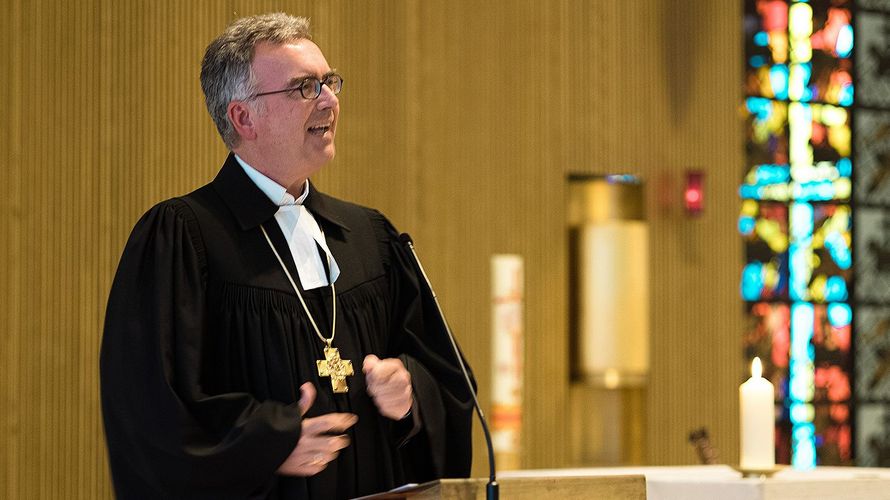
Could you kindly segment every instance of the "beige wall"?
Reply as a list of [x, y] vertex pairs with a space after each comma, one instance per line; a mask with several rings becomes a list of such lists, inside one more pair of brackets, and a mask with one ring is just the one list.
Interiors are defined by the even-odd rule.
[[[201, 185], [213, 175], [226, 154], [204, 110], [197, 76], [204, 45], [236, 16], [276, 9], [312, 16], [316, 40], [345, 78], [337, 160], [315, 179], [324, 190], [380, 208], [403, 230], [411, 232], [480, 382], [482, 404], [488, 405], [489, 363], [488, 263], [491, 252], [514, 252], [526, 256], [527, 356], [524, 467], [559, 467], [568, 461], [563, 439], [567, 406], [567, 264], [565, 214], [567, 172], [634, 172], [674, 187], [660, 195], [649, 181], [652, 287], [652, 378], [649, 395], [647, 460], [654, 464], [694, 463], [695, 457], [685, 438], [689, 429], [706, 424], [727, 462], [737, 454], [736, 387], [742, 376], [741, 345], [742, 315], [737, 289], [742, 247], [734, 229], [738, 202], [735, 191], [742, 167], [740, 6], [706, 0], [508, 1], [447, 0], [310, 2], [238, 1], [203, 2], [82, 0], [77, 2], [8, 0], [0, 8], [0, 159], [5, 185], [0, 210], [0, 498], [102, 498], [110, 495], [98, 401], [97, 356], [107, 291], [123, 244], [134, 221], [154, 202]], [[681, 172], [691, 166], [707, 171], [706, 212], [698, 221], [684, 218], [679, 209]], [[477, 440], [476, 473], [484, 472], [481, 440]]]

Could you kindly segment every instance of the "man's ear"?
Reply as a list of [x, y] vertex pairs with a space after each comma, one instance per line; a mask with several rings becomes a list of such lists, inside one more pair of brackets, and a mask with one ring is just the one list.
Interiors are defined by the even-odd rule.
[[227, 113], [227, 117], [240, 137], [247, 140], [255, 139], [257, 135], [254, 122], [255, 112], [248, 104], [242, 101], [232, 101], [228, 104]]

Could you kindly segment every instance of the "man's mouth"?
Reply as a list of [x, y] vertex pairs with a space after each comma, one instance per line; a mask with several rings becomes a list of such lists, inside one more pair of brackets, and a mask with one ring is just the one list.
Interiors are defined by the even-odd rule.
[[316, 135], [324, 135], [331, 127], [330, 123], [325, 125], [321, 125], [310, 127], [308, 129], [308, 133]]

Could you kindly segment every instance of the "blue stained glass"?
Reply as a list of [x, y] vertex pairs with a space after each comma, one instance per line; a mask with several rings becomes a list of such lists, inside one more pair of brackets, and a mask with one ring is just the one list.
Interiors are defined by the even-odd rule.
[[850, 177], [852, 172], [852, 161], [848, 158], [843, 158], [838, 160], [836, 165], [839, 175], [843, 177]]
[[769, 72], [770, 76], [770, 82], [773, 93], [777, 99], [787, 99], [788, 93], [788, 67], [785, 65], [775, 65], [771, 67]]
[[795, 244], [791, 244], [789, 248], [790, 286], [790, 295], [793, 300], [806, 300], [807, 296], [807, 287], [812, 268], [808, 258], [808, 254], [807, 250], [808, 244], [801, 245]]
[[789, 251], [790, 281], [790, 295], [793, 300], [808, 300], [807, 288], [812, 271], [811, 254], [810, 250], [812, 237], [814, 212], [812, 205], [805, 203], [793, 203], [791, 207], [790, 217], [791, 221], [791, 243]]
[[[832, 276], [827, 279], [825, 289], [825, 301], [834, 302], [847, 300], [848, 294], [846, 283], [842, 277], [838, 276]], [[830, 306], [829, 307], [829, 314], [830, 312]]]
[[750, 236], [753, 232], [755, 228], [756, 224], [755, 218], [748, 216], [740, 216], [738, 223], [738, 229], [740, 233], [746, 236]]
[[786, 165], [764, 164], [757, 167], [755, 175], [758, 184], [767, 184], [788, 182], [790, 179], [790, 168]]
[[741, 198], [746, 199], [763, 200], [763, 190], [761, 186], [751, 185], [742, 185], [739, 189], [739, 193]]
[[833, 303], [828, 305], [827, 311], [829, 322], [836, 328], [841, 328], [849, 326], [852, 320], [852, 310], [849, 304], [843, 303]]
[[794, 437], [800, 440], [804, 440], [812, 437], [815, 433], [815, 429], [814, 424], [810, 423], [801, 423], [795, 426]]
[[854, 37], [853, 28], [848, 24], [841, 28], [838, 34], [835, 49], [840, 58], [846, 58], [850, 56], [853, 48], [853, 41]]
[[813, 347], [810, 342], [812, 338], [814, 325], [814, 308], [813, 304], [805, 302], [799, 302], [792, 305], [791, 330], [791, 343], [790, 354], [793, 364], [795, 360], [799, 362], [805, 360], [811, 362], [813, 359]]
[[847, 84], [842, 87], [841, 92], [839, 98], [839, 104], [843, 106], [852, 106], [854, 101], [854, 88], [852, 84]]
[[790, 190], [788, 184], [791, 178], [790, 169], [788, 165], [771, 164], [763, 164], [753, 167], [745, 178], [749, 179], [753, 176], [753, 180], [749, 180], [742, 184], [739, 188], [739, 196], [744, 199], [788, 201], [790, 194]]
[[752, 262], [745, 266], [743, 270], [741, 293], [744, 300], [749, 301], [754, 301], [759, 300], [763, 286], [763, 264], [759, 262]]
[[748, 97], [746, 100], [746, 106], [750, 113], [757, 116], [757, 120], [762, 121], [766, 120], [770, 117], [772, 109], [772, 101], [766, 98], [758, 97]]
[[764, 56], [760, 55], [755, 55], [750, 58], [749, 61], [750, 66], [754, 68], [759, 68], [766, 64], [766, 60]]
[[759, 46], [764, 47], [768, 46], [769, 40], [769, 34], [763, 31], [760, 31], [754, 35], [753, 40], [755, 45]]
[[810, 86], [804, 89], [804, 90], [800, 100], [802, 102], [808, 102], [812, 101], [813, 97], [813, 92]]
[[835, 193], [834, 186], [832, 180], [821, 180], [794, 185], [793, 197], [797, 200], [804, 201], [824, 201], [833, 200]]
[[793, 456], [792, 461], [795, 468], [811, 468], [816, 466], [816, 455], [815, 426], [811, 423], [795, 424], [792, 433], [792, 442]]
[[825, 245], [835, 263], [842, 269], [849, 269], [852, 263], [852, 258], [850, 249], [842, 235], [837, 232], [832, 232], [825, 238]]
[[816, 467], [816, 454], [815, 450], [816, 446], [813, 438], [809, 438], [804, 441], [796, 443], [793, 447], [794, 449], [792, 461], [795, 469], [811, 469]]
[[805, 203], [794, 203], [791, 209], [791, 235], [793, 240], [803, 240], [812, 236], [814, 220], [813, 219], [814, 213], [812, 205]]
[[815, 429], [813, 423], [801, 423], [800, 425], [796, 425], [793, 433], [794, 437], [798, 440], [805, 440], [812, 437], [815, 433]]

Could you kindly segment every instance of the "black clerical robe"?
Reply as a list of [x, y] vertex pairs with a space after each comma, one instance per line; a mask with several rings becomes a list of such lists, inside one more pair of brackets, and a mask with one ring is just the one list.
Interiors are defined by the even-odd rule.
[[[403, 483], [469, 475], [470, 462], [471, 401], [430, 294], [390, 223], [378, 212], [330, 197], [313, 189], [304, 205], [314, 214], [342, 271], [336, 282], [337, 313], [335, 346], [354, 366], [355, 375], [347, 378], [349, 393], [334, 394], [329, 377], [319, 377], [315, 360], [324, 359], [323, 346], [259, 227], [264, 226], [293, 276], [298, 275], [283, 235], [273, 216], [278, 208], [257, 188], [231, 154], [213, 182], [187, 195], [160, 203], [139, 220], [126, 246], [110, 294], [101, 353], [102, 406], [113, 482], [118, 498], [236, 498], [317, 499], [346, 498], [382, 491]], [[307, 418], [333, 412], [354, 412], [360, 419], [349, 432], [351, 443], [323, 472], [308, 478], [281, 477], [275, 471], [294, 448], [300, 435], [299, 386], [308, 380], [319, 392]], [[422, 430], [404, 443], [407, 424], [381, 417], [366, 390], [361, 364], [366, 354], [402, 359], [410, 373]], [[323, 335], [330, 335], [332, 306], [330, 288], [301, 291]]]

